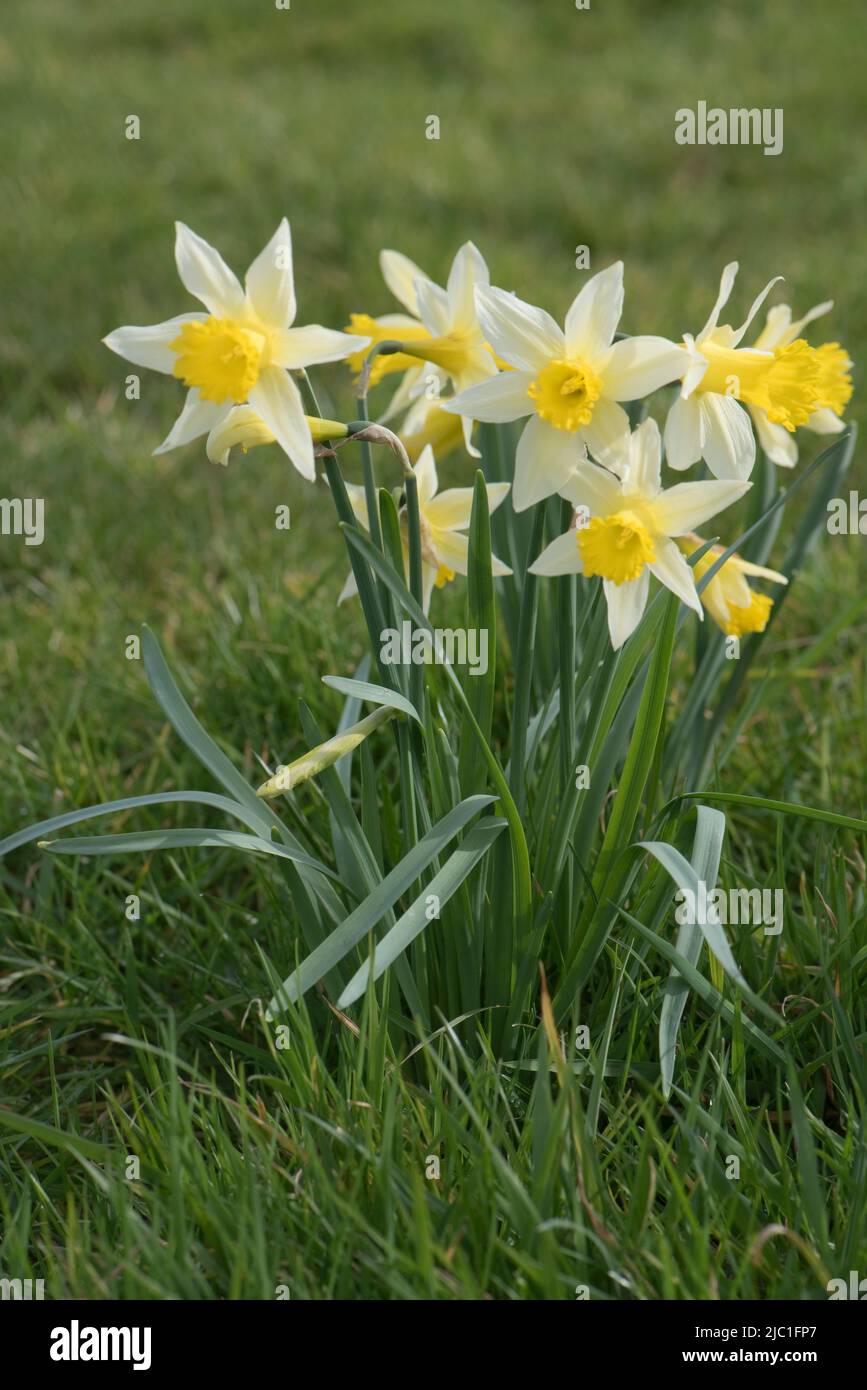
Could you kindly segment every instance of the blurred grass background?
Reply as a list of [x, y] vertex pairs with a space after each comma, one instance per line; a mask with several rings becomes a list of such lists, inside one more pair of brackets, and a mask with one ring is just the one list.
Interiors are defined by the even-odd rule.
[[[256, 451], [224, 471], [210, 467], [199, 444], [153, 460], [183, 398], [175, 382], [143, 371], [141, 401], [124, 398], [125, 364], [101, 347], [101, 336], [120, 323], [154, 322], [193, 306], [175, 276], [172, 221], [186, 219], [242, 273], [286, 212], [293, 224], [301, 321], [342, 325], [353, 308], [378, 313], [395, 308], [378, 274], [378, 249], [394, 245], [443, 280], [456, 246], [471, 236], [487, 254], [494, 280], [561, 315], [584, 276], [574, 269], [575, 246], [589, 244], [595, 270], [621, 256], [627, 263], [626, 329], [679, 335], [705, 319], [725, 260], [741, 260], [734, 321], [772, 273], [798, 312], [829, 296], [838, 306], [821, 328], [862, 361], [867, 310], [864, 239], [858, 215], [867, 185], [867, 151], [856, 139], [867, 105], [857, 44], [860, 8], [844, 0], [801, 23], [788, 0], [715, 6], [679, 0], [610, 1], [580, 12], [565, 0], [416, 0], [350, 5], [338, 0], [295, 0], [287, 11], [266, 0], [187, 0], [174, 4], [5, 0], [0, 41], [0, 168], [2, 175], [0, 362], [3, 495], [45, 497], [48, 537], [39, 549], [5, 537], [0, 545], [0, 672], [4, 686], [2, 736], [15, 770], [0, 796], [13, 822], [46, 798], [102, 795], [90, 759], [57, 756], [92, 739], [104, 762], [141, 750], [135, 713], [150, 709], [137, 664], [121, 660], [125, 635], [147, 619], [197, 669], [205, 716], [236, 746], [263, 745], [275, 727], [296, 728], [296, 693], [314, 690], [332, 640], [346, 669], [360, 649], [352, 611], [334, 617], [332, 604], [345, 568], [327, 499], [302, 483], [275, 449]], [[849, 749], [858, 703], [830, 692], [861, 684], [863, 628], [855, 628], [836, 661], [788, 691], [778, 768], [765, 776], [791, 788], [790, 738], [833, 717], [847, 740], [837, 759], [839, 785], [857, 791], [862, 760]], [[676, 146], [673, 112], [705, 98], [710, 104], [783, 107], [785, 153], [767, 158], [757, 148]], [[814, 561], [780, 627], [782, 646], [816, 630], [864, 585], [860, 539], [837, 537]], [[328, 408], [354, 414], [346, 369], [325, 370]], [[820, 762], [819, 794], [828, 790], [830, 753], [817, 734], [798, 764]], [[292, 505], [292, 533], [274, 530], [274, 507]], [[258, 678], [268, 695], [253, 707], [246, 686]], [[427, 116], [439, 116], [441, 140], [425, 139]], [[140, 117], [140, 140], [124, 138], [128, 115]]]

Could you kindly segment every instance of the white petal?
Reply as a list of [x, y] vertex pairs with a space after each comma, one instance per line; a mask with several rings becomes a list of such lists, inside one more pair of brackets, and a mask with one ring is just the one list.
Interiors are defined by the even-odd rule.
[[423, 589], [423, 613], [428, 613], [438, 571], [436, 567], [424, 564], [422, 569]]
[[190, 442], [217, 427], [225, 420], [232, 408], [231, 403], [218, 404], [200, 399], [198, 388], [193, 388], [187, 394], [184, 406], [169, 434], [160, 446], [154, 450], [155, 456]]
[[369, 530], [369, 524], [366, 491], [363, 485], [345, 483], [346, 492], [354, 515], [365, 530]]
[[557, 429], [534, 416], [527, 422], [516, 450], [515, 472], [512, 499], [515, 511], [522, 511], [542, 499], [560, 491], [570, 478], [577, 462], [582, 458], [582, 449], [575, 435]]
[[794, 467], [798, 460], [798, 447], [794, 436], [781, 425], [769, 421], [766, 413], [756, 408], [751, 408], [750, 412], [761, 448], [769, 459], [778, 466], [790, 468]]
[[271, 240], [251, 265], [246, 276], [247, 295], [255, 313], [264, 323], [279, 328], [289, 327], [294, 321], [296, 309], [291, 234], [288, 220], [284, 217]]
[[469, 331], [477, 326], [474, 291], [476, 285], [489, 285], [490, 278], [487, 264], [476, 246], [470, 240], [461, 247], [455, 257], [450, 273], [447, 286], [450, 326], [451, 331]]
[[821, 435], [838, 433], [846, 428], [845, 422], [841, 419], [830, 408], [821, 408], [811, 415], [805, 427], [811, 431]]
[[423, 449], [414, 468], [418, 486], [418, 497], [420, 506], [423, 510], [426, 504], [434, 497], [438, 489], [438, 479], [432, 446], [428, 444]]
[[661, 439], [657, 422], [652, 418], [648, 418], [633, 432], [630, 440], [629, 465], [628, 476], [624, 483], [624, 490], [630, 492], [638, 492], [645, 498], [654, 498], [660, 491], [661, 455]]
[[299, 390], [286, 371], [277, 367], [270, 367], [261, 373], [257, 383], [249, 393], [249, 402], [267, 425], [298, 471], [311, 482], [316, 478], [312, 438], [307, 424]]
[[457, 532], [433, 530], [431, 534], [431, 544], [441, 564], [446, 566], [461, 575], [466, 575], [468, 570], [468, 553], [469, 541], [467, 535]]
[[702, 413], [704, 438], [703, 457], [717, 478], [747, 478], [752, 471], [755, 460], [755, 441], [749, 415], [734, 398], [714, 393], [701, 393], [699, 400]]
[[[409, 368], [403, 375], [400, 382], [385, 411], [379, 418], [379, 423], [386, 423], [405, 410], [409, 410], [401, 426], [401, 434], [413, 434], [421, 428], [429, 410], [434, 402], [419, 396], [417, 388], [423, 389], [423, 380], [428, 374], [438, 371], [432, 364], [421, 364], [417, 367]], [[442, 385], [446, 384], [444, 379]]]
[[348, 599], [357, 595], [358, 591], [354, 573], [350, 570], [346, 580], [337, 600], [337, 604], [340, 605]]
[[[462, 530], [470, 525], [474, 488], [465, 487], [449, 489], [431, 498], [425, 509], [425, 516], [430, 525], [440, 530]], [[487, 483], [488, 508], [490, 514], [501, 504], [510, 489], [510, 483]]]
[[565, 336], [568, 356], [582, 358], [592, 363], [610, 348], [622, 313], [624, 296], [623, 279], [623, 263], [619, 261], [590, 278], [573, 301], [565, 320]]
[[440, 402], [442, 409], [488, 423], [503, 423], [522, 418], [534, 412], [533, 402], [528, 393], [529, 387], [534, 379], [534, 373], [527, 371], [503, 371], [454, 397]]
[[246, 307], [245, 294], [236, 277], [213, 247], [184, 224], [177, 221], [175, 252], [178, 273], [185, 288], [205, 305], [209, 312], [218, 317], [242, 318]]
[[651, 504], [654, 523], [659, 532], [669, 537], [684, 535], [700, 526], [711, 517], [737, 501], [751, 486], [750, 482], [733, 480], [715, 481], [706, 480], [678, 484], [658, 495]]
[[742, 325], [734, 333], [730, 344], [733, 348], [740, 343], [748, 330], [755, 316], [772, 288], [784, 278], [781, 276], [776, 276], [771, 279], [755, 299]]
[[707, 372], [709, 364], [706, 356], [699, 352], [691, 335], [684, 333], [684, 343], [689, 359], [689, 364], [683, 376], [681, 386], [681, 394], [684, 399], [688, 399], [703, 379]]
[[559, 490], [561, 496], [572, 503], [573, 507], [586, 507], [591, 517], [611, 515], [623, 504], [623, 494], [620, 482], [614, 474], [585, 459], [578, 461], [571, 476]]
[[150, 326], [123, 326], [113, 331], [102, 340], [107, 347], [121, 357], [136, 365], [171, 374], [177, 355], [169, 346], [178, 336], [184, 323], [206, 320], [207, 315], [201, 312], [193, 312]]
[[251, 443], [263, 443], [270, 442], [270, 434], [263, 425], [255, 411], [248, 404], [232, 407], [219, 425], [210, 430], [206, 444], [206, 451], [211, 463], [227, 466], [232, 448], [237, 446], [246, 447]]
[[694, 573], [679, 548], [673, 541], [656, 538], [656, 560], [648, 566], [651, 572], [672, 592], [684, 603], [702, 616], [702, 608], [701, 601], [696, 591]]
[[429, 278], [414, 262], [400, 252], [386, 249], [380, 253], [380, 268], [387, 286], [391, 292], [409, 311], [415, 318], [419, 318], [419, 311], [416, 281], [425, 281]]
[[603, 396], [595, 403], [591, 420], [586, 426], [582, 427], [581, 434], [592, 455], [600, 462], [616, 469], [628, 446], [629, 436], [629, 418], [624, 409], [614, 401]]
[[563, 332], [548, 313], [499, 288], [479, 286], [475, 295], [478, 318], [486, 339], [498, 355], [515, 367], [535, 374], [551, 361], [565, 358], [565, 338]]
[[467, 416], [463, 416], [461, 422], [464, 446], [468, 454], [473, 458], [481, 459], [481, 451], [475, 447], [472, 442], [473, 420]]
[[416, 282], [416, 292], [420, 319], [427, 330], [434, 338], [448, 334], [450, 316], [448, 295], [444, 289], [425, 279]]
[[[790, 342], [801, 336], [804, 328], [810, 323], [829, 312], [834, 306], [834, 300], [827, 300], [813, 307], [799, 320], [790, 325], [785, 341]], [[768, 315], [773, 314], [773, 308]]]
[[722, 273], [718, 295], [715, 304], [707, 321], [700, 333], [696, 335], [698, 343], [716, 328], [721, 310], [729, 299], [738, 271], [738, 262], [731, 262], [725, 266]]
[[531, 573], [543, 576], [557, 576], [582, 573], [582, 564], [578, 541], [578, 530], [570, 529], [551, 542], [541, 553], [529, 569]]
[[756, 348], [762, 350], [772, 350], [790, 340], [791, 318], [791, 307], [782, 303], [774, 306], [768, 311], [764, 327], [752, 345]]
[[785, 585], [789, 582], [787, 576], [772, 569], [749, 562], [738, 556], [737, 561], [738, 568], [743, 574], [751, 577], [760, 578]]
[[501, 504], [505, 499], [510, 489], [511, 484], [507, 482], [490, 482], [486, 484], [489, 514], [492, 514]]
[[703, 419], [698, 395], [688, 399], [678, 398], [670, 408], [665, 425], [664, 440], [667, 461], [670, 467], [678, 471], [683, 471], [698, 461], [702, 457], [703, 439]]
[[278, 336], [275, 343], [273, 361], [279, 367], [297, 369], [316, 364], [343, 360], [353, 352], [363, 349], [371, 340], [366, 337], [348, 334], [325, 328], [319, 325], [309, 325], [304, 327], [287, 329]]
[[646, 606], [649, 587], [649, 574], [646, 568], [637, 579], [619, 585], [607, 580], [603, 580], [603, 590], [606, 599], [609, 630], [614, 650], [618, 650], [632, 634], [640, 621]]
[[618, 401], [630, 401], [649, 395], [665, 384], [683, 378], [690, 364], [690, 355], [684, 348], [664, 338], [648, 335], [626, 339], [614, 344], [603, 373], [606, 394]]

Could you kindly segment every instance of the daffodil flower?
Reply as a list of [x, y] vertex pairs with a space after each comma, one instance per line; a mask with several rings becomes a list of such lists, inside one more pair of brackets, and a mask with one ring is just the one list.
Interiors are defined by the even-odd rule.
[[[820, 435], [838, 433], [845, 428], [842, 417], [852, 393], [852, 382], [849, 373], [853, 363], [838, 342], [825, 342], [815, 349], [819, 361], [818, 398], [812, 413], [804, 424], [805, 428]], [[808, 311], [800, 320], [793, 322], [790, 305], [776, 305], [769, 310], [764, 327], [752, 346], [756, 349], [775, 353], [801, 338], [804, 327], [833, 308], [833, 301], [825, 301]], [[792, 433], [783, 426], [771, 422], [765, 412], [751, 404], [749, 408], [761, 447], [771, 461], [783, 467], [794, 467], [798, 458], [798, 448]]]
[[[210, 431], [206, 443], [206, 452], [211, 462], [227, 466], [232, 448], [240, 447], [245, 454], [251, 448], [276, 442], [273, 432], [249, 405], [234, 406], [220, 424]], [[305, 416], [305, 422], [314, 446], [346, 438], [349, 432], [346, 423], [315, 417]]]
[[[407, 257], [393, 250], [384, 250], [379, 258], [383, 275], [393, 294], [413, 316], [407, 320], [395, 315], [374, 320], [360, 314], [351, 317], [352, 330], [368, 332], [376, 343], [389, 339], [403, 343], [404, 352], [377, 356], [372, 364], [371, 385], [387, 373], [407, 369], [404, 379], [382, 420], [387, 420], [408, 407], [424, 392], [433, 393], [430, 399], [437, 399], [449, 382], [457, 393], [496, 374], [497, 364], [478, 323], [474, 293], [476, 285], [489, 285], [489, 272], [484, 258], [472, 242], [465, 243], [456, 253], [445, 289], [438, 285]], [[479, 457], [471, 442], [472, 420], [468, 418], [463, 425], [466, 447], [473, 456]], [[365, 354], [361, 353], [350, 359], [354, 368], [360, 372]]]
[[[413, 470], [417, 478], [422, 554], [423, 608], [427, 612], [434, 587], [441, 588], [454, 579], [456, 574], [467, 575], [469, 540], [465, 533], [470, 524], [473, 498], [473, 488], [455, 488], [439, 493], [437, 472], [432, 448], [428, 445], [423, 450]], [[361, 485], [346, 484], [347, 491], [355, 516], [363, 527], [370, 530], [365, 491]], [[488, 507], [492, 513], [507, 496], [510, 483], [487, 483]], [[395, 489], [400, 514], [406, 572], [408, 576], [408, 544], [406, 534], [406, 513], [400, 489]], [[339, 604], [357, 593], [354, 577], [351, 573], [338, 599]], [[492, 574], [497, 577], [511, 574], [511, 570], [497, 558], [492, 556]]]
[[634, 337], [613, 342], [623, 307], [623, 264], [619, 261], [588, 281], [570, 306], [563, 329], [545, 312], [498, 288], [480, 287], [475, 293], [480, 324], [495, 353], [513, 368], [441, 404], [445, 408], [482, 421], [499, 423], [530, 417], [517, 447], [513, 503], [517, 512], [560, 490], [587, 449], [603, 464], [618, 454], [629, 434], [628, 416], [620, 403], [642, 397], [680, 376], [688, 360], [685, 350], [661, 336]]
[[724, 267], [716, 302], [706, 324], [694, 340], [689, 334], [683, 338], [692, 360], [683, 377], [681, 395], [670, 409], [665, 428], [666, 457], [671, 468], [682, 471], [703, 458], [716, 478], [749, 478], [757, 455], [750, 415], [745, 407], [788, 432], [807, 423], [819, 404], [821, 370], [817, 353], [800, 337], [771, 348], [739, 346], [768, 293], [781, 277], [772, 278], [755, 300], [745, 321], [738, 329], [719, 324], [719, 315], [730, 297], [738, 269], [737, 261]]
[[702, 607], [696, 590], [694, 574], [672, 537], [682, 536], [741, 497], [752, 484], [744, 481], [706, 481], [683, 483], [663, 491], [660, 480], [661, 444], [657, 423], [649, 418], [630, 436], [618, 462], [618, 474], [584, 460], [577, 465], [571, 479], [559, 491], [581, 511], [579, 523], [551, 543], [530, 568], [532, 573], [550, 576], [573, 574], [601, 577], [607, 605], [609, 629], [613, 648], [619, 649], [635, 629], [645, 609], [651, 573], [701, 617]]
[[156, 454], [178, 447], [220, 427], [236, 405], [249, 403], [305, 478], [315, 479], [314, 450], [298, 388], [288, 373], [316, 364], [339, 360], [364, 346], [366, 340], [315, 325], [295, 328], [296, 303], [289, 224], [285, 217], [269, 243], [249, 267], [244, 289], [216, 250], [182, 223], [176, 223], [176, 263], [183, 286], [203, 303], [207, 312], [188, 313], [151, 327], [120, 327], [103, 340], [110, 349], [135, 364], [175, 376], [189, 388], [183, 411]]
[[[751, 563], [735, 553], [730, 556], [706, 585], [700, 595], [702, 604], [726, 636], [741, 636], [765, 631], [774, 601], [765, 594], [752, 590], [747, 581], [748, 577], [764, 579], [779, 584], [787, 585], [788, 579], [782, 573]], [[697, 583], [702, 578], [724, 552], [723, 546], [711, 546], [696, 562], [692, 571]], [[678, 544], [685, 555], [690, 555], [705, 543], [699, 535], [691, 534], [679, 540]]]

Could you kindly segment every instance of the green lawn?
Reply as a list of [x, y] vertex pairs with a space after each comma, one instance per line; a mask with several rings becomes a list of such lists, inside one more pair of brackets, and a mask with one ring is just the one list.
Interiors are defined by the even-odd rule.
[[[400, 248], [441, 281], [460, 242], [474, 239], [498, 283], [562, 315], [580, 283], [574, 247], [589, 244], [593, 269], [626, 260], [626, 330], [677, 336], [705, 321], [725, 261], [740, 260], [735, 321], [773, 273], [798, 312], [827, 297], [838, 302], [828, 328], [857, 362], [852, 419], [865, 422], [859, 368], [867, 345], [867, 262], [859, 218], [867, 185], [859, 5], [796, 14], [790, 0], [701, 6], [684, 0], [601, 1], [579, 13], [565, 0], [294, 1], [286, 12], [263, 0], [61, 4], [6, 0], [0, 31], [1, 495], [45, 498], [47, 538], [39, 549], [0, 537], [0, 826], [3, 831], [100, 799], [207, 784], [155, 705], [125, 639], [149, 622], [197, 715], [255, 786], [262, 768], [301, 752], [300, 696], [330, 732], [342, 707], [320, 676], [353, 671], [365, 647], [358, 608], [333, 609], [347, 566], [324, 485], [305, 485], [273, 447], [212, 469], [199, 445], [152, 459], [180, 406], [178, 383], [143, 372], [141, 401], [124, 399], [125, 365], [99, 343], [119, 323], [155, 322], [192, 306], [175, 277], [172, 220], [186, 220], [242, 272], [286, 213], [292, 222], [301, 321], [343, 327], [350, 312], [393, 310], [376, 263], [381, 246]], [[823, 1297], [827, 1273], [867, 1268], [867, 1166], [863, 1157], [866, 928], [864, 836], [733, 810], [725, 856], [756, 879], [783, 861], [798, 917], [773, 987], [790, 998], [788, 1043], [804, 1096], [791, 1095], [785, 1072], [745, 1060], [742, 1034], [693, 1002], [684, 1018], [680, 1088], [666, 1104], [659, 1090], [652, 1005], [661, 967], [621, 945], [607, 955], [586, 1016], [616, 1040], [608, 1076], [568, 1075], [549, 1097], [534, 1072], [500, 1069], [470, 1028], [400, 1065], [372, 1005], [342, 1021], [316, 993], [288, 1051], [278, 1050], [259, 1005], [301, 950], [298, 919], [279, 874], [222, 851], [80, 862], [21, 848], [0, 864], [0, 1275], [45, 1277], [48, 1296], [270, 1298], [284, 1284], [295, 1298], [574, 1298], [580, 1284], [595, 1298]], [[749, 681], [748, 696], [760, 689], [717, 787], [863, 817], [867, 716], [865, 567], [860, 537], [835, 537], [814, 551]], [[675, 146], [674, 110], [708, 103], [785, 108], [785, 154]], [[314, 787], [291, 814], [323, 856], [328, 852], [328, 806]], [[400, 820], [395, 757], [377, 769], [386, 826]], [[348, 372], [327, 370], [328, 413], [354, 414]], [[723, 1177], [727, 1154], [742, 1154], [746, 1179], [737, 1189]], [[755, 1255], [760, 1232], [775, 1221], [791, 1232]], [[501, 735], [509, 719], [511, 689], [503, 680], [496, 707]], [[291, 506], [291, 532], [274, 530], [274, 507]], [[140, 117], [141, 140], [123, 138], [127, 115]], [[141, 920], [124, 917], [127, 895], [141, 896]], [[424, 139], [429, 114], [442, 122], [439, 142]], [[439, 1181], [424, 1178], [428, 1155], [441, 1157]], [[134, 825], [163, 826], [162, 813], [144, 811]], [[140, 1157], [140, 1175], [126, 1179], [125, 1155]], [[850, 486], [865, 485], [857, 453]], [[844, 614], [834, 643], [819, 642]]]

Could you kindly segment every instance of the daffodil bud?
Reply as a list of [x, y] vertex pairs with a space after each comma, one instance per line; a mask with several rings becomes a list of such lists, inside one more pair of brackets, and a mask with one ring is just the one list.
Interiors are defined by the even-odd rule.
[[352, 751], [360, 744], [378, 727], [393, 718], [400, 716], [400, 712], [391, 707], [381, 706], [359, 722], [309, 751], [289, 764], [278, 768], [274, 775], [257, 789], [256, 795], [263, 798], [270, 798], [293, 789], [302, 783], [316, 776]]

